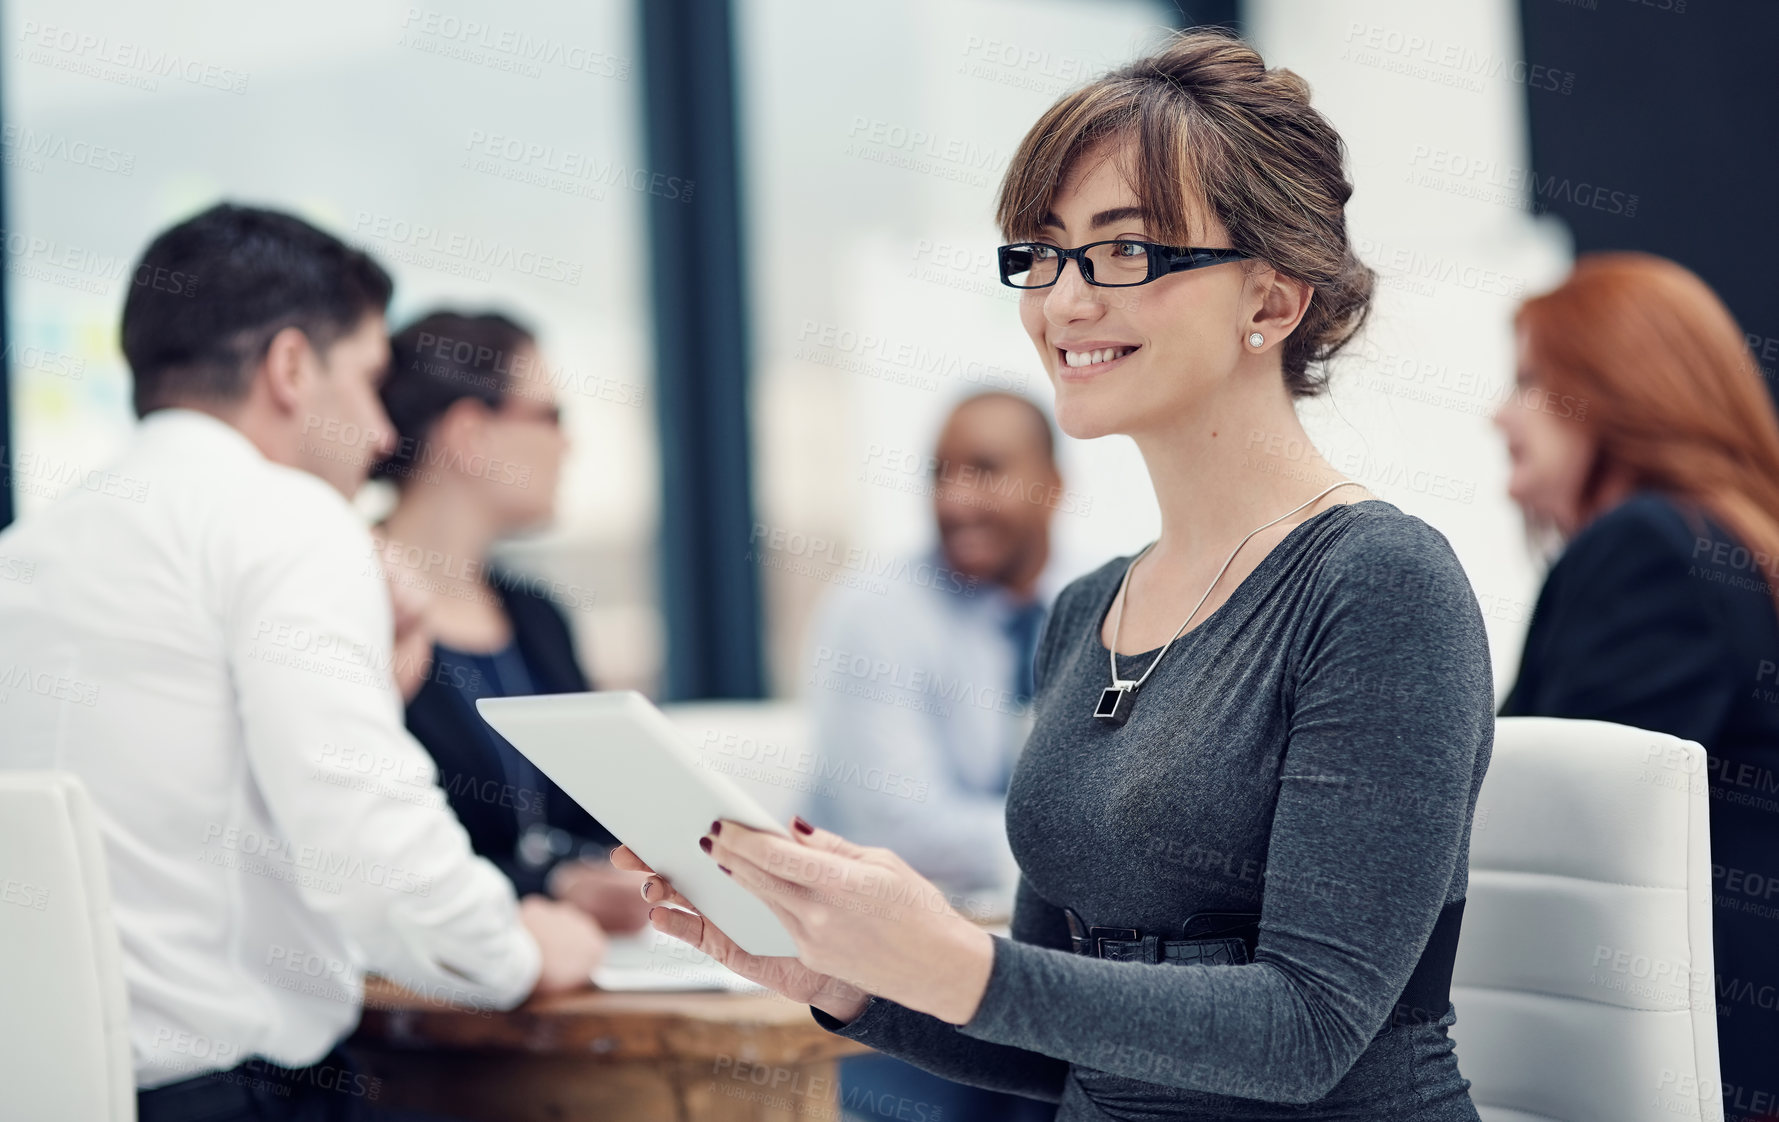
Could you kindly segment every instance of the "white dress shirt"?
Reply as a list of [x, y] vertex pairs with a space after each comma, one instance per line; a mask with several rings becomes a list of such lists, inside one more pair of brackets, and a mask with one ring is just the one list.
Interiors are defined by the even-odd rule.
[[539, 948], [519, 922], [511, 884], [472, 849], [438, 786], [432, 760], [403, 728], [403, 702], [391, 679], [392, 612], [367, 529], [346, 500], [316, 476], [269, 462], [237, 429], [194, 410], [153, 412], [119, 461], [56, 504], [0, 534], [0, 555], [32, 579], [0, 581], [0, 767], [74, 771], [97, 803], [126, 978], [137, 1086], [147, 1088], [261, 1056], [288, 1067], [315, 1063], [358, 1022], [365, 966], [441, 999], [506, 1008], [525, 998], [539, 973]]
[[[1004, 588], [963, 578], [935, 551], [871, 586], [837, 588], [823, 603], [812, 630], [803, 685], [811, 713], [813, 745], [824, 782], [804, 803], [807, 818], [858, 843], [891, 848], [919, 872], [953, 894], [959, 907], [1001, 908], [1018, 875], [1004, 826], [1007, 781], [1031, 727], [1030, 707], [1013, 696], [1016, 650], [1006, 626], [1016, 606]], [[1038, 583], [1037, 600], [1048, 608], [1058, 588], [1054, 565]]]

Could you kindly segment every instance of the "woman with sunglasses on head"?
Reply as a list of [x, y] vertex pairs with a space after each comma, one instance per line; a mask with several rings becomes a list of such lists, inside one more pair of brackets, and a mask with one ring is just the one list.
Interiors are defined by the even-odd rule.
[[545, 584], [495, 566], [490, 553], [498, 540], [549, 521], [566, 448], [554, 395], [533, 334], [503, 315], [437, 312], [424, 316], [392, 336], [390, 370], [380, 392], [397, 436], [395, 451], [374, 470], [399, 488], [398, 504], [376, 530], [384, 568], [397, 592], [424, 595], [432, 663], [407, 706], [407, 727], [435, 758], [441, 785], [477, 851], [506, 872], [520, 895], [544, 894], [576, 904], [609, 931], [636, 931], [646, 920], [646, 905], [638, 904], [639, 875], [613, 869], [606, 858], [616, 839], [480, 719], [473, 704], [480, 697], [581, 691], [590, 688], [575, 656], [567, 620]]
[[[655, 925], [813, 1008], [824, 1027], [952, 1079], [1060, 1103], [1057, 1119], [1309, 1119], [1476, 1120], [1451, 1044], [1450, 971], [1466, 889], [1470, 820], [1493, 740], [1492, 687], [1481, 612], [1455, 556], [1441, 534], [1342, 477], [1312, 449], [1293, 404], [1323, 388], [1320, 366], [1362, 323], [1373, 281], [1347, 240], [1342, 143], [1299, 80], [1229, 35], [1191, 31], [1161, 50], [1061, 98], [1020, 143], [999, 194], [1003, 279], [1024, 290], [1019, 314], [1055, 387], [1057, 424], [1076, 439], [1129, 434], [1143, 455], [1162, 514], [1161, 536], [1135, 557], [1118, 557], [1062, 592], [1038, 647], [1034, 729], [1012, 777], [1005, 818], [1022, 874], [1009, 938], [968, 922], [891, 851], [858, 846], [795, 819], [789, 839], [723, 821], [701, 840], [713, 859], [772, 909], [798, 943], [798, 957], [750, 957], [657, 876], [645, 885]], [[643, 868], [623, 847], [613, 862]]]

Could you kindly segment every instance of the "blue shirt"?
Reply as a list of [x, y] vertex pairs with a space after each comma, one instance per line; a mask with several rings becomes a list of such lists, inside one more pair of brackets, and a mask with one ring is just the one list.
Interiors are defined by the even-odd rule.
[[510, 743], [482, 721], [474, 703], [484, 697], [528, 696], [539, 692], [515, 640], [504, 647], [492, 652], [468, 652], [439, 643], [434, 644], [434, 666], [440, 680], [452, 683], [463, 701], [466, 722], [480, 730], [498, 761], [509, 788], [519, 794], [513, 799], [518, 838], [512, 858], [526, 867], [540, 870], [567, 852], [569, 836], [562, 830], [552, 831], [546, 819], [545, 793], [549, 785], [539, 769]]
[[1018, 602], [1007, 590], [952, 570], [936, 548], [871, 580], [833, 592], [818, 614], [802, 671], [818, 769], [827, 782], [803, 804], [805, 817], [860, 844], [888, 846], [941, 888], [1010, 895], [1017, 871], [1005, 833], [1005, 796], [1012, 767], [1030, 729], [1030, 657], [1055, 585], [1048, 572], [1040, 580], [1037, 601]]

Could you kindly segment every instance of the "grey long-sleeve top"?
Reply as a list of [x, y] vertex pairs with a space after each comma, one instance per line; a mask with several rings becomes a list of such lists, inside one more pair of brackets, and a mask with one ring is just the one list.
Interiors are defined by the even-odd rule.
[[[1022, 874], [1010, 938], [995, 936], [992, 975], [973, 1019], [958, 1027], [877, 996], [847, 1025], [812, 1009], [822, 1026], [955, 1080], [1061, 1103], [1057, 1120], [1394, 1118], [1420, 1121], [1476, 1119], [1446, 1031], [1455, 1016], [1392, 1029], [1387, 1022], [1444, 905], [1465, 897], [1471, 818], [1493, 740], [1493, 702], [1488, 651], [1475, 595], [1443, 535], [1382, 500], [1333, 507], [1296, 526], [1214, 613], [1177, 641], [1139, 693], [1122, 728], [1091, 716], [1111, 673], [1100, 629], [1130, 558], [1119, 558], [1065, 588], [1038, 649], [1035, 727], [1011, 780], [1005, 818]], [[1222, 966], [1110, 961], [1070, 953], [1062, 907], [1072, 907], [1086, 922], [1178, 938], [1182, 921], [1201, 910], [1261, 913], [1255, 962]], [[1138, 678], [1155, 655], [1118, 656], [1120, 677]]]

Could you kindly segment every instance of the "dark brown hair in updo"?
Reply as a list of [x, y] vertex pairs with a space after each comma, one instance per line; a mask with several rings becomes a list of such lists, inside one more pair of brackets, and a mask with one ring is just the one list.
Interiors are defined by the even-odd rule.
[[995, 217], [1009, 242], [1035, 239], [1063, 179], [1081, 155], [1105, 139], [1129, 140], [1136, 164], [1125, 170], [1156, 239], [1178, 245], [1193, 244], [1188, 205], [1196, 199], [1223, 223], [1234, 247], [1313, 287], [1311, 305], [1281, 350], [1284, 379], [1293, 397], [1313, 396], [1326, 388], [1326, 371], [1310, 369], [1332, 356], [1361, 328], [1369, 309], [1375, 274], [1357, 258], [1348, 240], [1344, 207], [1353, 190], [1343, 171], [1345, 145], [1326, 118], [1310, 105], [1308, 84], [1288, 69], [1267, 67], [1252, 46], [1225, 31], [1197, 30], [1177, 34], [1164, 48], [1065, 95], [1042, 116], [1021, 141], [1001, 186]]
[[373, 478], [389, 478], [403, 484], [415, 475], [417, 466], [427, 459], [426, 444], [434, 424], [460, 399], [473, 398], [496, 410], [514, 388], [514, 381], [536, 339], [531, 330], [501, 313], [468, 314], [440, 310], [424, 315], [392, 336], [390, 370], [379, 392], [398, 439], [395, 449], [372, 469]]

